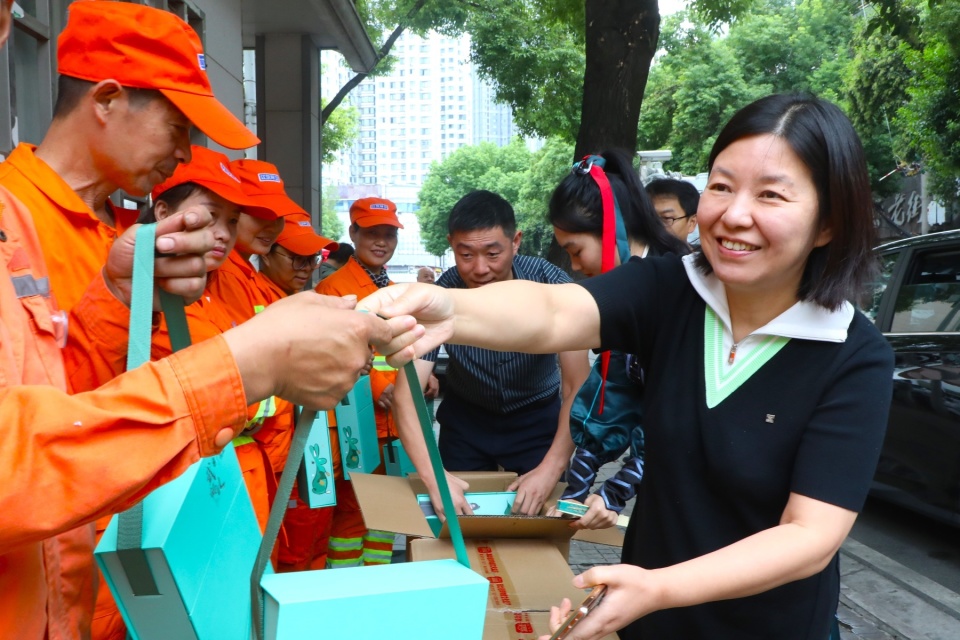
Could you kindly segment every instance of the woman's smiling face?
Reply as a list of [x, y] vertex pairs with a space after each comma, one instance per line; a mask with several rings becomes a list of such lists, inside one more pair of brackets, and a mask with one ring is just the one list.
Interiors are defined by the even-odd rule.
[[699, 205], [697, 216], [701, 234], [701, 247], [716, 275], [730, 291], [764, 294], [789, 292], [796, 297], [806, 262], [812, 250], [830, 242], [830, 230], [821, 228], [817, 192], [809, 170], [785, 141], [777, 136], [766, 134], [740, 138], [717, 155]]

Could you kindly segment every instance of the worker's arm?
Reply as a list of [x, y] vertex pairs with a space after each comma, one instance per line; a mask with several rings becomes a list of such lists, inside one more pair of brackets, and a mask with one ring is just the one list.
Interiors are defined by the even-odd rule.
[[577, 392], [583, 384], [590, 372], [590, 366], [586, 351], [571, 351], [558, 354], [560, 365], [562, 402], [555, 437], [542, 462], [535, 468], [517, 479], [507, 490], [518, 491], [513, 508], [513, 512], [528, 515], [539, 515], [545, 501], [556, 486], [560, 478], [567, 467], [574, 450], [569, 424], [570, 410]]
[[[393, 413], [399, 436], [407, 454], [427, 488], [435, 510], [442, 518], [444, 511], [424, 436], [412, 397], [405, 370], [401, 369], [398, 373], [395, 386], [393, 408]], [[458, 514], [472, 515], [472, 511], [464, 495], [469, 486], [466, 482], [445, 472], [453, 501]], [[419, 384], [421, 389], [425, 388], [436, 363], [423, 360], [416, 360], [415, 365], [419, 379], [413, 384]]]

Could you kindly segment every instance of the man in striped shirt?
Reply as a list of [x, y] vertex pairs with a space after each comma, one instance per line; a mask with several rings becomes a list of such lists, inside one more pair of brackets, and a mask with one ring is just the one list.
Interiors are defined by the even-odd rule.
[[[454, 471], [515, 471], [519, 477], [508, 490], [517, 491], [514, 512], [536, 515], [565, 470], [574, 449], [569, 430], [569, 410], [574, 396], [590, 372], [586, 351], [541, 355], [497, 352], [479, 348], [449, 344], [445, 347], [449, 357], [445, 394], [435, 416], [440, 425], [439, 447], [445, 468]], [[447, 288], [475, 288], [494, 282], [521, 279], [554, 284], [572, 282], [565, 272], [541, 258], [518, 255], [522, 232], [517, 230], [513, 208], [503, 197], [488, 191], [475, 191], [461, 198], [451, 211], [448, 222], [448, 238], [457, 265], [443, 273], [435, 284]], [[394, 402], [395, 421], [408, 453], [428, 488], [435, 508], [440, 509], [439, 496], [407, 385], [398, 380]], [[448, 476], [458, 513], [472, 512], [463, 495], [467, 483]], [[425, 387], [438, 356], [436, 351], [415, 362], [421, 386]]]

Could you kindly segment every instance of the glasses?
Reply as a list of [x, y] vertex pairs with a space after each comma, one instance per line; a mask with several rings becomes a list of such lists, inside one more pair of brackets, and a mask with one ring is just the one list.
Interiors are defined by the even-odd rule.
[[665, 216], [659, 216], [664, 223], [664, 224], [671, 225], [677, 221], [677, 220], [681, 220], [689, 218], [692, 214], [690, 215], [681, 216], [677, 217]]
[[289, 259], [294, 270], [312, 270], [317, 268], [320, 263], [320, 256], [317, 254], [309, 256], [292, 255], [275, 248], [274, 252]]

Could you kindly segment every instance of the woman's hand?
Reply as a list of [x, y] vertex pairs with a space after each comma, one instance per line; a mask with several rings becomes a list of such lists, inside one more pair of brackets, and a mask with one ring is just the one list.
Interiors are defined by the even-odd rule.
[[[574, 629], [566, 640], [599, 640], [625, 626], [631, 622], [659, 608], [656, 603], [654, 582], [649, 571], [630, 565], [613, 565], [593, 568], [573, 579], [574, 587], [585, 589], [601, 584], [607, 585], [606, 593], [603, 599]], [[550, 628], [552, 633], [557, 630], [570, 614], [571, 608], [570, 600], [564, 599], [560, 606], [551, 608]], [[549, 635], [543, 635], [538, 640], [549, 640]]]
[[406, 283], [383, 288], [365, 298], [357, 304], [357, 309], [371, 312], [386, 318], [409, 315], [414, 316], [426, 331], [424, 336], [409, 346], [405, 345], [406, 340], [402, 338], [380, 348], [379, 352], [386, 356], [389, 364], [398, 368], [407, 362], [428, 353], [449, 339], [454, 334], [454, 303], [447, 289], [428, 284]]

